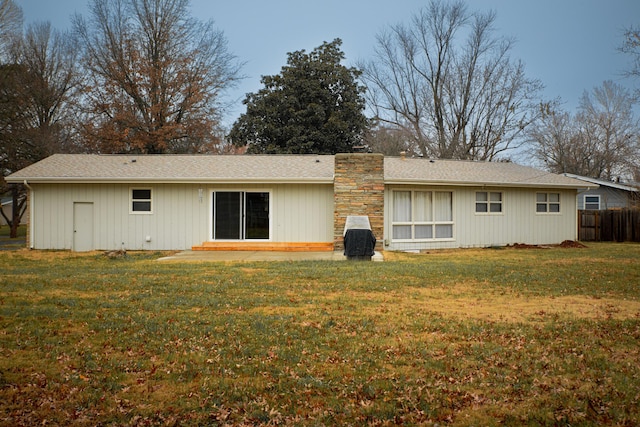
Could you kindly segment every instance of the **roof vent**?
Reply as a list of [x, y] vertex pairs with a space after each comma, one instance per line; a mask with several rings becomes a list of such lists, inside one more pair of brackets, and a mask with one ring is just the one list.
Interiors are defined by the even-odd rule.
[[131, 162], [131, 163], [135, 163], [136, 161], [136, 159], [132, 159]]
[[400, 154], [401, 159], [404, 160], [405, 160], [406, 156], [406, 152], [405, 151], [401, 151]]

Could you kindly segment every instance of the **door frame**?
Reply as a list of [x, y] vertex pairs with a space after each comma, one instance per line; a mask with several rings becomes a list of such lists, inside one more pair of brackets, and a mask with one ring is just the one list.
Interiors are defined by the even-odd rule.
[[73, 225], [72, 250], [78, 252], [82, 252], [95, 250], [94, 227], [94, 202], [73, 202]]
[[[272, 189], [258, 188], [215, 188], [208, 191], [209, 199], [209, 222], [208, 241], [227, 242], [242, 242], [246, 241], [265, 242], [273, 241], [273, 193]], [[214, 219], [214, 201], [215, 199], [214, 192], [226, 192], [243, 193], [242, 202], [242, 208], [244, 213], [244, 205], [246, 202], [246, 193], [267, 193], [269, 198], [268, 206], [269, 212], [269, 239], [247, 239], [243, 238], [237, 239], [213, 239], [215, 226]], [[245, 218], [241, 218], [241, 222], [244, 222]], [[244, 228], [244, 223], [242, 227]]]

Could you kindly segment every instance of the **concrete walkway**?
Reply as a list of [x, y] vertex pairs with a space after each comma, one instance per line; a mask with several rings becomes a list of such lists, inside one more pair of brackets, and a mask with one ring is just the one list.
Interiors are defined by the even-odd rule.
[[[257, 251], [182, 251], [174, 255], [158, 259], [158, 261], [176, 261], [180, 262], [197, 261], [225, 262], [230, 261], [289, 261], [312, 260], [337, 261], [343, 261], [348, 259], [341, 252], [333, 252], [329, 251], [319, 252], [301, 252]], [[372, 260], [377, 261], [382, 261], [383, 257], [377, 251]]]

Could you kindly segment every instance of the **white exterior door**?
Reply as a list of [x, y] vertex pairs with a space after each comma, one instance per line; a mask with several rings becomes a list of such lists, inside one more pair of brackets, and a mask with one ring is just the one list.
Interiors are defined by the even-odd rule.
[[78, 252], [94, 250], [94, 244], [93, 237], [94, 233], [93, 226], [93, 203], [74, 202], [73, 219], [73, 250]]

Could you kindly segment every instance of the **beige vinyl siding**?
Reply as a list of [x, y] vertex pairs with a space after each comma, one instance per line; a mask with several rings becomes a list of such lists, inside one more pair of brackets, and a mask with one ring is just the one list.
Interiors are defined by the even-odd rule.
[[[209, 187], [207, 194], [209, 206], [211, 205], [211, 192], [228, 190], [241, 191], [259, 191], [270, 192], [270, 208], [271, 236], [270, 241], [277, 242], [332, 242], [333, 236], [333, 185], [308, 184], [233, 185], [218, 185]], [[209, 224], [206, 238], [201, 241], [209, 240], [211, 223]]]
[[130, 193], [132, 186], [123, 184], [39, 184], [32, 186], [34, 191], [33, 246], [37, 249], [73, 249], [73, 204], [78, 202], [93, 203], [94, 223], [93, 237], [94, 249], [101, 250], [124, 248], [130, 250], [150, 249], [155, 250], [185, 249], [206, 239], [207, 227], [207, 200], [205, 196], [200, 203], [198, 196], [198, 185], [135, 185], [134, 188], [152, 188], [153, 214], [130, 214]]
[[[331, 185], [292, 185], [284, 184], [261, 186], [213, 186], [205, 184], [33, 184], [33, 214], [32, 241], [34, 249], [73, 249], [73, 205], [77, 202], [93, 203], [94, 227], [92, 239], [96, 250], [126, 249], [131, 250], [174, 250], [187, 249], [210, 239], [211, 193], [212, 189], [262, 190], [271, 192], [272, 241], [284, 242], [288, 241], [331, 242], [333, 233], [333, 194]], [[152, 213], [135, 214], [130, 212], [131, 188], [150, 188], [152, 192]], [[201, 200], [198, 190], [203, 189]]]
[[[468, 187], [445, 187], [389, 186], [385, 195], [385, 248], [391, 250], [409, 250], [446, 248], [502, 246], [516, 243], [539, 244], [553, 244], [577, 238], [576, 209], [576, 190], [521, 189]], [[391, 193], [393, 189], [400, 190], [412, 189], [419, 190], [453, 191], [453, 215], [454, 223], [453, 240], [413, 242], [395, 242], [391, 241], [392, 209], [392, 200]], [[502, 212], [494, 214], [480, 214], [475, 212], [475, 191], [502, 192]], [[551, 192], [560, 193], [561, 205], [561, 212], [557, 214], [536, 214], [536, 192]]]
[[332, 185], [278, 185], [273, 187], [273, 241], [282, 242], [333, 242], [334, 201]]

